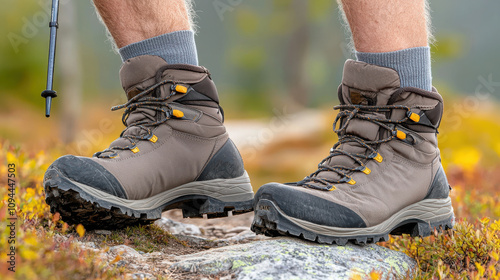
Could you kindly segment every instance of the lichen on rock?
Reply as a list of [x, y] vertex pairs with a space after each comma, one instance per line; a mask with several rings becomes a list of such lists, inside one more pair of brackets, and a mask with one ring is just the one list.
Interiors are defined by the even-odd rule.
[[320, 245], [291, 238], [275, 238], [267, 240], [228, 246], [212, 249], [206, 251], [188, 255], [178, 256], [170, 268], [175, 270], [195, 272], [210, 275], [221, 273], [229, 270], [235, 273], [237, 279], [265, 279], [269, 276], [273, 279], [349, 279], [355, 275], [359, 275], [364, 278], [374, 271], [380, 273], [383, 279], [397, 278], [399, 276], [405, 276], [416, 268], [416, 262], [404, 254], [375, 245], [360, 246], [351, 244], [345, 246], [327, 245]]

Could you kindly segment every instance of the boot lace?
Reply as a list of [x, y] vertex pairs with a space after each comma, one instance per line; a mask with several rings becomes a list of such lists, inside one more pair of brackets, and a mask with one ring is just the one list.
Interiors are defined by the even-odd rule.
[[[334, 184], [344, 183], [355, 184], [355, 182], [350, 175], [355, 172], [362, 172], [368, 175], [371, 171], [365, 165], [366, 160], [375, 160], [381, 163], [383, 159], [377, 150], [380, 144], [388, 142], [395, 138], [402, 138], [406, 136], [405, 133], [396, 129], [396, 125], [407, 122], [408, 120], [417, 121], [418, 115], [412, 112], [410, 107], [402, 105], [370, 106], [362, 105], [339, 105], [334, 107], [335, 110], [340, 110], [333, 124], [333, 130], [338, 136], [339, 140], [330, 150], [330, 154], [319, 163], [316, 171], [307, 176], [301, 181], [291, 184], [320, 190], [331, 191], [335, 189]], [[358, 119], [376, 124], [390, 132], [388, 137], [377, 140], [370, 141], [353, 134], [347, 134], [347, 128], [352, 119]], [[387, 113], [395, 110], [406, 110], [405, 118], [396, 120], [376, 118], [372, 115], [366, 114], [372, 112]], [[350, 167], [339, 165], [328, 166], [329, 160], [337, 156], [347, 156], [356, 163], [357, 167]], [[354, 143], [367, 149], [364, 154], [354, 153], [339, 149], [339, 146], [348, 143]], [[337, 173], [341, 179], [337, 180], [317, 177], [319, 174], [324, 171]], [[340, 122], [340, 128], [336, 129], [338, 122]]]
[[[125, 110], [122, 116], [122, 123], [127, 127], [120, 133], [120, 138], [127, 139], [130, 143], [130, 145], [124, 146], [113, 146], [94, 154], [94, 157], [105, 158], [113, 158], [118, 156], [117, 151], [120, 150], [132, 150], [133, 152], [138, 150], [137, 145], [136, 147], [138, 141], [147, 140], [154, 142], [157, 140], [156, 136], [153, 134], [152, 129], [172, 118], [173, 114], [173, 109], [166, 100], [177, 94], [176, 83], [171, 80], [163, 80], [151, 86], [138, 94], [129, 100], [124, 104], [115, 106], [110, 109], [113, 111], [124, 109]], [[127, 121], [132, 113], [139, 108], [150, 109], [160, 113], [161, 114], [155, 114], [161, 116], [154, 121], [148, 118], [147, 118], [128, 124]], [[160, 86], [171, 83], [171, 91], [169, 95], [165, 97], [158, 97]], [[146, 133], [134, 134], [123, 134], [132, 127], [136, 127], [145, 132]]]

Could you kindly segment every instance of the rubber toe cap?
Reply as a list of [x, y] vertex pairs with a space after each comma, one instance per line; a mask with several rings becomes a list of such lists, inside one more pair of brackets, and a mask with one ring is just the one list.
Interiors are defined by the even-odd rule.
[[60, 173], [68, 179], [94, 188], [120, 198], [127, 198], [125, 191], [116, 178], [106, 169], [94, 161], [88, 158], [78, 157], [70, 155], [66, 155], [56, 160], [49, 168], [57, 169]]
[[260, 199], [266, 199], [271, 201], [279, 207], [282, 212], [289, 216], [317, 224], [334, 227], [347, 228], [365, 228], [366, 224], [362, 218], [352, 210], [346, 207], [302, 191], [300, 187], [289, 186], [277, 183], [269, 183], [261, 187], [255, 195], [255, 206]]

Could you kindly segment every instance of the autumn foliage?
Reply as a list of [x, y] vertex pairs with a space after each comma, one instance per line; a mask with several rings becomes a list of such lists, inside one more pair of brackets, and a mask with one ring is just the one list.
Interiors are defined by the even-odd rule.
[[[500, 124], [496, 120], [500, 119], [500, 114], [491, 108], [443, 121], [440, 137], [440, 146], [446, 171], [453, 189], [451, 195], [457, 219], [455, 230], [425, 238], [395, 237], [381, 245], [404, 252], [417, 261], [420, 269], [413, 275], [418, 279], [500, 279]], [[52, 215], [45, 201], [42, 183], [44, 173], [50, 163], [68, 151], [60, 147], [38, 151], [19, 144], [0, 139], [0, 233], [0, 279], [110, 279], [122, 274], [121, 270], [101, 262], [97, 252], [82, 249], [74, 244], [85, 236], [85, 229], [81, 226], [70, 226], [60, 220], [58, 214]], [[247, 168], [255, 185], [263, 183], [269, 178], [294, 180], [297, 174], [306, 174], [309, 167], [285, 166], [285, 170], [278, 168], [272, 169], [257, 158], [247, 160]], [[12, 245], [8, 243], [10, 231], [6, 225], [11, 217], [8, 211], [9, 195], [8, 164], [15, 164], [15, 209], [16, 225], [15, 248], [16, 255], [15, 274], [10, 272], [7, 253]], [[310, 159], [333, 144], [331, 136], [321, 136], [313, 139], [288, 142], [305, 162], [319, 161], [319, 157]], [[283, 143], [269, 145], [264, 152], [268, 162], [275, 162], [273, 158], [285, 154]], [[378, 280], [379, 275], [374, 271], [370, 277]], [[111, 134], [104, 142], [116, 136]]]

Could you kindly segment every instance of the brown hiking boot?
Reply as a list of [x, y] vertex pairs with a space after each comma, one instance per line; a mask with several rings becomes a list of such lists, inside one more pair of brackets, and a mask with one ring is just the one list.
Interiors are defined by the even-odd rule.
[[47, 202], [51, 207], [51, 211], [60, 213], [64, 221], [75, 224], [80, 223], [89, 228], [118, 228], [139, 223], [144, 224], [160, 218], [162, 211], [175, 208], [182, 209], [184, 217], [202, 217], [204, 213], [210, 218], [227, 216], [230, 210], [235, 214], [251, 211], [253, 204], [253, 191], [238, 150], [229, 138], [223, 123], [223, 112], [220, 106], [217, 91], [208, 71], [202, 67], [178, 64], [168, 65], [162, 58], [155, 56], [140, 56], [126, 61], [120, 71], [121, 81], [129, 102], [113, 109], [125, 109], [123, 120], [126, 127], [118, 139], [113, 142], [108, 149], [97, 153], [91, 158], [67, 155], [56, 160], [47, 170], [44, 180]]
[[349, 241], [365, 244], [388, 240], [388, 234], [400, 234], [407, 233], [413, 236], [429, 236], [434, 229], [448, 229], [453, 227], [454, 216], [449, 193], [450, 189], [440, 159], [440, 154], [437, 145], [437, 131], [443, 112], [443, 99], [435, 90], [430, 92], [415, 88], [401, 88], [398, 74], [395, 70], [359, 62], [348, 60], [345, 65], [343, 80], [339, 90], [340, 105], [334, 108], [340, 110], [334, 123], [340, 141], [334, 145], [329, 154], [318, 166], [318, 170], [298, 182], [285, 184], [270, 183], [261, 187], [255, 197], [255, 216], [252, 228], [254, 232], [270, 235], [292, 235], [316, 242], [342, 245]]

